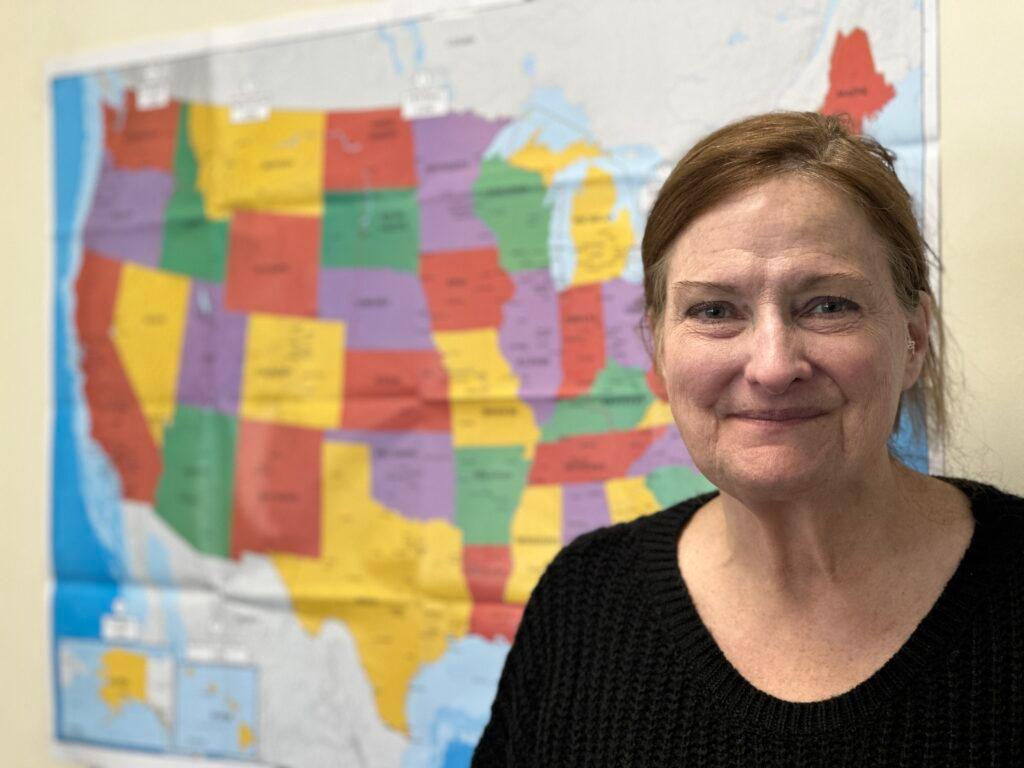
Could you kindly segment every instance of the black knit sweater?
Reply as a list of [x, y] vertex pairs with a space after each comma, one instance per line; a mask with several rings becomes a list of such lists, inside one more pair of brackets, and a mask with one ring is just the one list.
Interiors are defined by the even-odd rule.
[[713, 494], [697, 497], [649, 517], [592, 532], [567, 546], [549, 567], [532, 594], [501, 677], [490, 720], [474, 754], [473, 767], [502, 766], [818, 766], [1024, 766], [1024, 499], [969, 481], [951, 480], [969, 496], [977, 525], [971, 543], [937, 601], [902, 648], [874, 675], [848, 692], [820, 703], [783, 702], [751, 686], [729, 663], [698, 616], [677, 566], [677, 542], [684, 524]]

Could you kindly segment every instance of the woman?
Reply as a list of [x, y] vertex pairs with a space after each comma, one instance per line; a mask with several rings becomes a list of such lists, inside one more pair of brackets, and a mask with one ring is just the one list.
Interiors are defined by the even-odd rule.
[[561, 552], [536, 587], [505, 665], [490, 720], [474, 756], [474, 766], [1024, 765], [1024, 566], [1021, 561], [1024, 500], [971, 481], [935, 479], [910, 470], [891, 455], [887, 444], [903, 409], [940, 439], [945, 425], [940, 342], [923, 241], [908, 196], [892, 169], [892, 155], [874, 142], [851, 134], [841, 120], [809, 113], [776, 113], [744, 120], [707, 136], [678, 163], [651, 211], [643, 244], [648, 325], [675, 419], [695, 465], [720, 489], [654, 515], [583, 536]]

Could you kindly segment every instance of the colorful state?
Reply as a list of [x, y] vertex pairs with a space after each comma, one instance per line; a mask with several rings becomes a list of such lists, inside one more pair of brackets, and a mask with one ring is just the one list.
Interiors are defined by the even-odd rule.
[[138, 108], [136, 92], [128, 89], [124, 95], [123, 107], [119, 109], [107, 104], [103, 105], [105, 148], [116, 168], [131, 170], [151, 169], [161, 171], [173, 172], [175, 148], [179, 123], [180, 104], [172, 100], [162, 107], [142, 109]]
[[317, 217], [284, 215], [253, 211], [238, 211], [233, 215], [230, 226], [225, 299], [226, 308], [237, 311], [316, 316], [318, 301], [318, 272], [320, 259], [321, 221]]
[[207, 216], [205, 205], [199, 189], [199, 165], [193, 150], [192, 107], [186, 104], [180, 110], [174, 161], [174, 192], [165, 210], [163, 237], [160, 265], [163, 269], [188, 275], [201, 280], [219, 282], [223, 280], [226, 261], [228, 226], [227, 220], [214, 220]]
[[343, 400], [345, 326], [341, 323], [310, 319], [256, 314], [250, 316], [244, 366], [240, 414], [246, 420], [277, 423], [292, 426], [331, 429], [340, 426]]
[[539, 444], [529, 477], [530, 484], [570, 483], [586, 483], [626, 476], [628, 469], [658, 436], [661, 430], [653, 429], [568, 437], [556, 442]]
[[501, 256], [502, 267], [512, 274], [521, 271], [547, 269], [549, 264], [549, 240], [551, 207], [547, 199], [547, 191], [541, 174], [512, 165], [498, 157], [489, 157], [483, 161], [472, 191], [474, 213], [492, 232]]
[[532, 485], [524, 489], [519, 505], [514, 514], [511, 525], [511, 551], [512, 571], [505, 585], [504, 600], [508, 603], [525, 605], [539, 578], [563, 545], [563, 502], [562, 488], [557, 485]]
[[515, 285], [499, 263], [499, 253], [495, 248], [423, 254], [420, 264], [420, 273], [431, 314], [431, 323], [434, 331], [452, 331], [491, 327], [496, 328], [502, 324], [503, 307], [513, 296]]
[[495, 245], [495, 238], [489, 227], [477, 217], [474, 208], [473, 186], [480, 172], [481, 159], [493, 139], [508, 120], [491, 121], [469, 113], [413, 120], [413, 130], [419, 183], [418, 196], [423, 218], [420, 247], [422, 252], [462, 250]]
[[183, 277], [126, 263], [121, 272], [113, 319], [114, 343], [142, 409], [149, 430], [156, 445], [162, 444], [164, 430], [173, 417], [189, 296], [189, 280]]
[[402, 118], [400, 109], [382, 109], [369, 111], [328, 112], [326, 123], [324, 185], [326, 190], [356, 190], [415, 187], [417, 182], [411, 124]]
[[692, 460], [676, 426], [672, 424], [658, 431], [659, 435], [637, 459], [630, 467], [626, 474], [630, 476], [647, 475], [656, 470], [669, 466], [684, 465], [694, 469]]
[[159, 266], [163, 244], [163, 224], [167, 207], [174, 191], [175, 179], [168, 171], [149, 169], [124, 169], [115, 167], [108, 156], [103, 163], [82, 237], [85, 247], [107, 256], [152, 267]]
[[394, 729], [407, 730], [405, 703], [411, 681], [423, 665], [441, 658], [451, 639], [465, 636], [469, 625], [470, 597], [462, 570], [462, 541], [457, 529], [442, 521], [412, 522], [380, 505], [371, 495], [371, 452], [366, 445], [324, 442], [322, 456], [323, 498], [321, 508], [322, 547], [319, 559], [277, 555], [273, 561], [292, 599], [296, 614], [309, 633], [318, 633], [325, 621], [334, 619], [344, 623], [355, 639], [363, 665], [372, 684], [381, 718]]
[[512, 297], [505, 305], [499, 333], [499, 341], [501, 353], [520, 382], [519, 397], [533, 407], [536, 421], [543, 422], [549, 418], [562, 378], [561, 336], [558, 331], [559, 319], [559, 301], [549, 270], [543, 269], [511, 273], [514, 289]]
[[603, 482], [574, 482], [563, 484], [562, 489], [564, 505], [563, 513], [562, 542], [567, 545], [580, 535], [609, 524], [611, 519], [607, 496]]
[[449, 434], [407, 431], [382, 432], [347, 430], [327, 432], [326, 438], [331, 441], [367, 445], [371, 452], [372, 495], [375, 500], [411, 520], [427, 520], [438, 519], [452, 522], [455, 518], [455, 463], [452, 442]]
[[292, 553], [310, 557], [317, 557], [321, 551], [321, 467], [320, 462], [323, 433], [317, 430], [243, 421], [239, 428], [230, 537], [230, 555], [236, 559], [246, 552]]
[[694, 496], [715, 490], [715, 486], [693, 469], [683, 465], [673, 465], [659, 468], [650, 473], [645, 480], [646, 485], [657, 500], [659, 506], [666, 507]]
[[650, 366], [651, 362], [641, 330], [641, 324], [644, 318], [645, 306], [642, 284], [630, 282], [619, 278], [615, 278], [602, 283], [601, 289], [605, 335], [605, 354], [607, 359], [616, 361], [621, 366], [644, 369]]
[[501, 402], [515, 401], [519, 390], [519, 381], [501, 353], [497, 332], [492, 329], [467, 331], [437, 332], [434, 337], [449, 376], [449, 398], [452, 404], [463, 401], [495, 400]]
[[832, 53], [829, 76], [829, 90], [819, 111], [825, 114], [848, 114], [853, 128], [858, 134], [862, 131], [864, 120], [876, 116], [895, 95], [895, 89], [876, 68], [867, 34], [862, 28], [855, 28], [847, 36], [838, 31]]
[[146, 684], [147, 674], [147, 657], [143, 654], [121, 649], [111, 649], [102, 655], [100, 673], [102, 684], [100, 690], [100, 696], [109, 709], [116, 714], [124, 705], [132, 701], [146, 704], [147, 698]]
[[323, 268], [320, 274], [318, 306], [320, 317], [340, 320], [345, 323], [347, 344], [349, 349], [390, 351], [403, 349], [434, 350], [434, 343], [431, 335], [429, 311], [421, 283], [417, 275], [381, 269], [339, 269]]
[[607, 498], [611, 524], [629, 522], [639, 517], [647, 515], [657, 511], [663, 506], [647, 485], [645, 478], [639, 477], [610, 478], [605, 484], [605, 491]]
[[545, 187], [550, 187], [554, 181], [554, 176], [562, 170], [582, 160], [600, 157], [602, 153], [601, 149], [592, 142], [579, 140], [572, 142], [558, 150], [554, 150], [539, 140], [539, 130], [529, 142], [507, 158], [510, 165], [541, 174]]
[[162, 469], [161, 454], [111, 336], [114, 312], [122, 268], [121, 264], [86, 250], [75, 285], [76, 305], [75, 321], [79, 345], [82, 351], [81, 366], [84, 377], [84, 394], [90, 416], [91, 434], [111, 461], [121, 481], [121, 497], [135, 501], [152, 502]]
[[489, 398], [475, 401], [460, 400], [451, 403], [451, 421], [453, 442], [457, 447], [522, 445], [526, 458], [533, 458], [534, 446], [542, 435], [534, 419], [534, 413], [526, 403], [518, 399], [498, 400]]
[[489, 639], [501, 638], [511, 643], [522, 617], [523, 605], [504, 603], [503, 596], [511, 569], [509, 547], [502, 545], [465, 545], [463, 552], [463, 560], [467, 583], [473, 599], [473, 606], [470, 618], [469, 633]]
[[241, 123], [233, 121], [229, 107], [196, 104], [191, 107], [189, 133], [199, 168], [197, 187], [202, 194], [207, 219], [225, 220], [237, 209], [251, 209], [300, 215], [321, 215], [323, 208], [324, 144], [326, 115], [317, 111], [273, 111], [264, 121]]
[[621, 210], [615, 214], [617, 192], [615, 181], [611, 174], [596, 166], [590, 166], [580, 187], [573, 198], [571, 218], [571, 235], [577, 258], [576, 269], [573, 279], [573, 285], [586, 285], [603, 282], [618, 277], [624, 270], [629, 252], [635, 239], [629, 210]]
[[360, 430], [435, 432], [451, 432], [451, 417], [448, 399], [448, 376], [438, 352], [431, 350], [359, 350], [349, 347], [346, 351], [344, 397], [342, 424], [343, 429]]
[[238, 410], [247, 324], [246, 315], [229, 311], [224, 307], [223, 284], [193, 281], [188, 311], [178, 387], [178, 399], [179, 403], [235, 414]]
[[495, 447], [455, 448], [456, 474], [456, 523], [462, 531], [466, 545], [498, 545], [507, 546], [510, 542], [510, 525], [525, 488], [530, 465], [522, 447], [518, 446]]
[[600, 284], [568, 288], [559, 295], [559, 307], [563, 376], [559, 391], [559, 397], [574, 397], [589, 390], [606, 363], [605, 352], [603, 307]]
[[156, 494], [156, 512], [197, 551], [221, 557], [228, 556], [231, 524], [232, 490], [235, 467], [237, 424], [234, 417], [213, 411], [179, 405], [164, 440], [163, 460], [164, 468]]
[[324, 199], [321, 263], [326, 267], [349, 268], [386, 269], [415, 273], [418, 269], [421, 231], [421, 213], [413, 190], [398, 189], [394, 190], [367, 190], [350, 193], [329, 192]]
[[568, 436], [626, 430], [638, 426], [655, 399], [647, 386], [644, 371], [633, 368], [625, 368], [610, 359], [596, 378], [589, 392], [578, 397], [558, 401], [551, 417], [544, 425], [542, 440], [546, 442], [556, 441]]

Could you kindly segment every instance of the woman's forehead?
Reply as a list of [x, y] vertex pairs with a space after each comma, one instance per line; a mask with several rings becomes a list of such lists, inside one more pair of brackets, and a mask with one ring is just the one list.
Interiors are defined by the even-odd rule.
[[707, 279], [732, 273], [739, 277], [752, 271], [767, 274], [789, 273], [793, 279], [804, 279], [817, 273], [845, 272], [860, 275], [869, 282], [887, 283], [888, 264], [885, 255], [885, 245], [861, 211], [851, 202], [821, 183], [788, 174], [738, 194], [697, 217], [680, 235], [670, 249], [670, 281]]

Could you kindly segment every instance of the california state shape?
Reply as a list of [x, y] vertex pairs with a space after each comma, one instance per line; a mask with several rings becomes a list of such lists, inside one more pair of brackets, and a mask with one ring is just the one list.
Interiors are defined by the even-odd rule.
[[319, 558], [278, 555], [273, 560], [292, 598], [297, 615], [308, 632], [317, 634], [325, 621], [334, 619], [344, 623], [355, 638], [363, 665], [373, 685], [381, 718], [394, 729], [406, 730], [405, 704], [410, 682], [422, 665], [442, 657], [450, 639], [468, 633], [471, 599], [462, 572], [462, 537], [456, 528], [445, 521], [418, 522], [407, 520], [379, 503], [371, 496], [371, 448], [359, 443], [325, 442], [322, 452], [322, 497], [321, 548]]
[[618, 277], [623, 271], [634, 237], [630, 214], [627, 210], [620, 210], [617, 215], [613, 215], [616, 201], [616, 184], [611, 174], [595, 166], [591, 166], [573, 199], [571, 218], [571, 235], [577, 255], [577, 265], [573, 280], [574, 286], [602, 282]]
[[337, 428], [340, 424], [343, 397], [345, 325], [339, 322], [261, 314], [252, 314], [249, 320], [243, 373], [241, 414], [244, 419], [310, 428]]
[[227, 219], [235, 209], [255, 209], [268, 212], [319, 215], [323, 209], [323, 185], [325, 116], [323, 112], [275, 111], [264, 121], [238, 123], [231, 121], [230, 108], [210, 105], [192, 105], [189, 117], [189, 135], [199, 168], [197, 185], [203, 196], [205, 213], [209, 219]]
[[559, 484], [526, 486], [512, 521], [510, 542], [512, 563], [512, 571], [506, 584], [504, 597], [507, 603], [525, 604], [540, 577], [562, 546], [562, 490]]
[[189, 295], [189, 280], [182, 276], [125, 263], [122, 269], [113, 318], [113, 340], [156, 446], [162, 445], [164, 429], [172, 420], [176, 398], [179, 369]]

